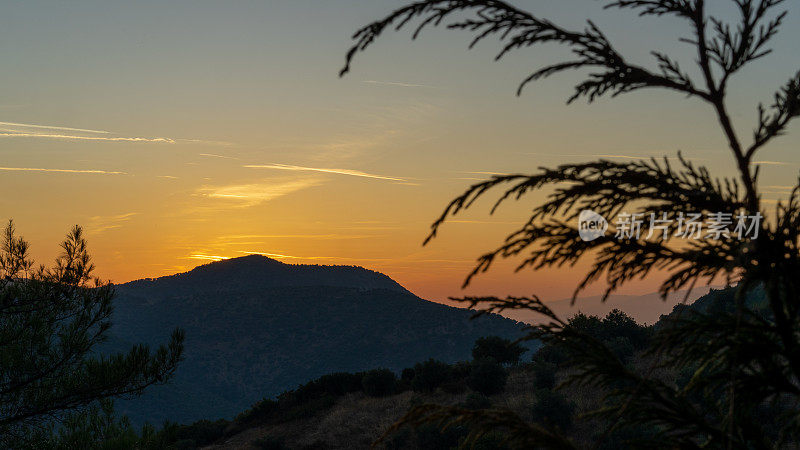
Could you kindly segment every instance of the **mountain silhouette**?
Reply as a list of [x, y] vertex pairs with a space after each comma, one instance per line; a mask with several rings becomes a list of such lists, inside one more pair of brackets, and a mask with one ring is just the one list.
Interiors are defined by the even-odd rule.
[[355, 266], [294, 265], [285, 263], [260, 255], [249, 255], [201, 265], [188, 272], [152, 279], [137, 280], [120, 286], [123, 291], [133, 289], [144, 291], [153, 288], [160, 290], [169, 289], [173, 294], [205, 290], [240, 290], [244, 287], [251, 289], [279, 287], [321, 286], [340, 287], [347, 287], [366, 290], [373, 289], [383, 289], [406, 293], [410, 293], [398, 283], [382, 273]]
[[106, 348], [114, 349], [135, 342], [159, 343], [165, 340], [175, 326], [186, 330], [185, 357], [170, 385], [152, 387], [140, 398], [118, 402], [117, 408], [138, 424], [147, 421], [156, 424], [169, 420], [185, 423], [201, 419], [230, 418], [264, 397], [270, 397], [315, 377], [338, 371], [352, 372], [381, 367], [398, 370], [429, 358], [452, 362], [469, 359], [472, 345], [478, 337], [496, 335], [514, 339], [522, 335], [520, 323], [495, 315], [470, 320], [473, 312], [420, 299], [385, 274], [353, 266], [290, 265], [257, 254], [199, 266], [186, 273], [118, 285], [111, 339]]

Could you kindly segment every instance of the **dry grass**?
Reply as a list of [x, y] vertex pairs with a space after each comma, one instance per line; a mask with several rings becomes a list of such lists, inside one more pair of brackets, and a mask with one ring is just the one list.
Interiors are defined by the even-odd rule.
[[331, 449], [348, 448], [368, 448], [379, 436], [408, 410], [413, 394], [409, 392], [385, 398], [370, 398], [361, 393], [350, 394], [340, 399], [335, 406], [320, 418], [309, 432], [296, 441], [299, 447], [307, 446], [316, 443], [326, 443], [326, 447]]
[[[440, 390], [433, 394], [424, 394], [407, 391], [393, 396], [378, 398], [369, 397], [360, 392], [346, 395], [338, 399], [334, 406], [311, 418], [249, 428], [207, 449], [259, 449], [254, 443], [259, 439], [269, 436], [280, 437], [287, 448], [342, 449], [367, 449], [376, 440], [414, 404], [427, 403], [454, 405], [464, 401], [469, 393], [451, 394]], [[532, 420], [531, 407], [535, 402], [537, 389], [530, 369], [523, 366], [511, 371], [505, 391], [498, 395], [490, 397], [493, 406], [512, 410], [525, 420]], [[564, 389], [563, 393], [574, 403], [579, 414], [592, 409], [598, 405], [600, 393], [591, 387], [572, 386]], [[592, 436], [599, 431], [598, 424], [590, 420], [578, 420], [569, 434], [578, 442], [589, 442]], [[560, 373], [557, 382], [563, 381], [565, 374]]]
[[260, 439], [271, 436], [282, 438], [287, 448], [296, 448], [355, 449], [366, 449], [384, 433], [390, 426], [404, 415], [413, 403], [424, 403], [455, 404], [463, 401], [467, 394], [448, 394], [440, 391], [434, 394], [421, 394], [408, 391], [392, 396], [380, 398], [369, 397], [360, 392], [346, 395], [340, 398], [333, 407], [312, 418], [249, 428], [215, 445], [204, 447], [208, 449], [259, 449], [254, 443]]

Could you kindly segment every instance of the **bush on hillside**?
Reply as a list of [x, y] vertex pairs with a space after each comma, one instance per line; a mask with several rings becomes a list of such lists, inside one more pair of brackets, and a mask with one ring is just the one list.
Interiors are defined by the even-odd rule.
[[474, 345], [472, 352], [473, 359], [482, 359], [491, 358], [501, 364], [517, 364], [525, 350], [522, 346], [507, 339], [496, 336], [490, 336], [477, 339]]
[[178, 440], [189, 440], [195, 443], [197, 447], [208, 445], [218, 440], [224, 436], [229, 423], [226, 419], [220, 419], [215, 421], [201, 420], [189, 425], [179, 426], [175, 432], [175, 438]]
[[325, 395], [330, 395], [336, 397], [349, 393], [362, 390], [362, 375], [342, 372], [325, 375], [319, 378], [299, 387], [295, 392], [295, 396], [300, 400], [307, 400], [313, 398], [319, 398]]
[[560, 366], [568, 361], [568, 355], [565, 349], [553, 343], [548, 343], [541, 347], [534, 355], [532, 361], [545, 361], [553, 364], [557, 366]]
[[468, 377], [472, 369], [472, 362], [462, 361], [463, 362], [458, 362], [451, 365], [451, 377], [456, 380], [465, 379]]
[[626, 362], [632, 358], [636, 350], [632, 342], [626, 337], [621, 336], [607, 340], [607, 346], [621, 361]]
[[418, 427], [415, 431], [415, 440], [418, 448], [429, 450], [449, 450], [454, 448], [458, 448], [462, 440], [468, 433], [465, 427], [461, 426], [453, 426], [443, 430], [437, 426], [432, 424], [427, 424]]
[[467, 409], [475, 410], [486, 409], [491, 408], [491, 400], [485, 395], [478, 392], [472, 392], [467, 395], [465, 400], [462, 402], [461, 406]]
[[335, 405], [338, 397], [328, 394], [321, 397], [293, 405], [281, 413], [280, 421], [303, 420], [318, 416], [323, 412], [329, 409]]
[[557, 366], [550, 362], [543, 360], [536, 360], [530, 365], [533, 373], [535, 387], [538, 389], [552, 390], [555, 386], [555, 379], [557, 370]]
[[238, 415], [235, 420], [234, 427], [240, 427], [249, 423], [258, 421], [263, 422], [275, 418], [282, 420], [290, 420], [297, 418], [309, 417], [322, 410], [328, 408], [334, 404], [337, 398], [345, 394], [362, 390], [362, 380], [365, 374], [341, 373], [334, 373], [326, 375], [300, 386], [296, 389], [279, 394], [276, 399], [265, 399], [255, 404], [248, 410]]
[[447, 380], [442, 383], [439, 387], [443, 392], [450, 394], [461, 394], [467, 391], [468, 388], [465, 380], [468, 378], [471, 368], [471, 363], [467, 362], [459, 362], [454, 364], [450, 365], [449, 376]]
[[634, 319], [618, 309], [613, 309], [603, 320], [603, 324], [607, 338], [619, 337], [627, 339], [636, 350], [642, 349], [647, 346], [650, 340], [652, 331], [650, 327], [639, 325]]
[[[505, 436], [498, 432], [490, 432], [476, 439], [469, 448], [472, 450], [505, 450], [510, 448], [504, 443]], [[461, 446], [466, 443], [462, 440]]]
[[472, 367], [466, 384], [473, 390], [485, 395], [494, 395], [500, 393], [504, 390], [508, 376], [508, 372], [500, 363], [493, 359], [487, 358], [488, 359], [477, 360], [472, 363]]
[[602, 319], [596, 316], [587, 316], [582, 313], [577, 314], [569, 320], [569, 325], [605, 343], [620, 339], [626, 339], [634, 350], [642, 349], [649, 343], [651, 332], [650, 328], [638, 324], [630, 316], [619, 310], [615, 309], [609, 313]]
[[254, 446], [259, 449], [264, 450], [285, 450], [289, 448], [284, 444], [282, 439], [272, 436], [266, 436], [261, 438], [260, 438], [253, 442]]
[[414, 391], [421, 392], [433, 392], [440, 386], [451, 378], [451, 367], [445, 363], [434, 359], [430, 359], [424, 362], [414, 365], [414, 377], [411, 384]]
[[241, 413], [235, 418], [235, 422], [242, 424], [258, 420], [263, 420], [269, 417], [277, 411], [279, 410], [279, 405], [278, 401], [271, 399], [264, 399], [258, 402], [249, 409]]
[[554, 426], [564, 431], [569, 430], [573, 423], [573, 416], [575, 408], [574, 404], [570, 403], [561, 393], [549, 390], [539, 390], [536, 395], [536, 400], [530, 410], [535, 421], [546, 426]]
[[387, 369], [377, 369], [366, 372], [362, 379], [362, 386], [365, 394], [371, 397], [381, 397], [394, 394], [396, 391], [398, 381], [395, 373]]

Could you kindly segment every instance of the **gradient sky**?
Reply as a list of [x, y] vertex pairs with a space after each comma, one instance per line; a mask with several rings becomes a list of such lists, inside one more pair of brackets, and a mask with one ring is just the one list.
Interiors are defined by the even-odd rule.
[[[40, 263], [51, 260], [64, 233], [75, 223], [86, 227], [99, 275], [117, 282], [181, 272], [213, 259], [259, 252], [290, 263], [357, 264], [386, 273], [422, 297], [439, 300], [462, 293], [458, 288], [477, 256], [494, 246], [521, 221], [541, 193], [488, 217], [489, 200], [442, 229], [441, 237], [422, 248], [429, 225], [451, 198], [489, 173], [518, 172], [605, 155], [623, 157], [673, 154], [678, 150], [722, 176], [734, 167], [711, 112], [703, 103], [666, 92], [646, 91], [588, 104], [564, 105], [578, 76], [572, 74], [531, 85], [521, 98], [514, 95], [517, 84], [528, 72], [566, 54], [552, 46], [518, 52], [492, 64], [497, 42], [488, 40], [469, 52], [467, 34], [432, 29], [412, 43], [407, 32], [387, 36], [358, 59], [350, 76], [337, 78], [352, 31], [403, 3], [389, 0], [113, 1], [4, 1], [0, 18], [0, 219], [13, 218]], [[518, 1], [514, 4], [577, 29], [591, 16], [631, 60], [652, 67], [651, 49], [670, 51], [690, 68], [693, 56], [676, 39], [687, 27], [674, 20], [639, 19], [631, 12], [601, 11], [602, 2], [588, 0]], [[796, 43], [800, 41], [800, 11], [794, 10], [774, 44], [775, 52], [732, 82], [731, 112], [742, 136], [750, 136], [758, 101], [769, 102], [773, 92], [800, 68]], [[514, 274], [507, 263], [476, 280], [471, 293], [536, 294], [555, 299], [571, 295], [581, 269]], [[769, 200], [779, 198], [795, 182], [800, 167], [798, 126], [762, 152], [762, 184]], [[654, 281], [632, 284], [632, 292], [654, 291]]]

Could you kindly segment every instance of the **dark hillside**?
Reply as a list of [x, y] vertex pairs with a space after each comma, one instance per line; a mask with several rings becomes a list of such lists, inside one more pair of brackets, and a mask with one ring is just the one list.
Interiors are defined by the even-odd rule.
[[357, 371], [380, 367], [398, 370], [428, 358], [451, 362], [468, 359], [472, 345], [478, 337], [493, 335], [516, 338], [520, 335], [520, 324], [496, 315], [470, 321], [472, 312], [419, 299], [383, 274], [356, 267], [287, 265], [261, 256], [250, 256], [202, 266], [187, 273], [150, 280], [141, 280], [118, 286], [113, 332], [116, 340], [126, 342], [161, 342], [176, 325], [186, 330], [185, 358], [171, 385], [151, 388], [142, 398], [119, 403], [119, 409], [138, 423], [146, 420], [159, 425], [165, 419], [181, 422], [232, 417], [265, 396], [271, 396], [294, 387], [300, 382], [332, 372]]

